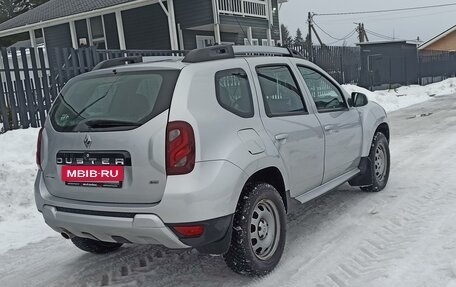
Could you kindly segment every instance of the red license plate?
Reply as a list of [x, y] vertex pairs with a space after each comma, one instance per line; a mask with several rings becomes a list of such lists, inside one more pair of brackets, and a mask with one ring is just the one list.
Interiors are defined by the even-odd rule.
[[66, 182], [79, 183], [88, 183], [123, 182], [124, 178], [124, 166], [62, 166], [62, 181]]

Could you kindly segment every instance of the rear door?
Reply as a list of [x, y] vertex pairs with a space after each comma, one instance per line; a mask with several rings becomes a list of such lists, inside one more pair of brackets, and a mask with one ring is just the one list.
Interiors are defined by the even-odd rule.
[[362, 144], [362, 127], [360, 115], [356, 109], [349, 107], [347, 101], [341, 88], [338, 84], [324, 73], [315, 67], [308, 66], [303, 60], [302, 64], [298, 61], [297, 68], [307, 87], [307, 93], [309, 93], [313, 102], [313, 106], [317, 112], [317, 116], [324, 130], [325, 136], [325, 166], [324, 183], [336, 178], [358, 167], [360, 159]]
[[320, 125], [315, 115], [307, 109], [309, 104], [303, 97], [302, 92], [296, 80], [296, 76], [291, 69], [289, 59], [279, 58], [268, 58], [266, 66], [264, 58], [251, 58], [247, 60], [255, 76], [255, 84], [260, 105], [260, 112], [265, 129], [277, 148], [282, 158], [288, 174], [292, 196], [298, 196], [320, 185], [323, 177], [324, 147], [324, 136]]
[[178, 70], [155, 71], [91, 74], [72, 80], [65, 88], [54, 104], [45, 131], [44, 152], [43, 173], [45, 183], [50, 193], [57, 197], [94, 202], [125, 203], [158, 203], [162, 198], [166, 182], [165, 153], [165, 136], [169, 109], [174, 89], [179, 74]]

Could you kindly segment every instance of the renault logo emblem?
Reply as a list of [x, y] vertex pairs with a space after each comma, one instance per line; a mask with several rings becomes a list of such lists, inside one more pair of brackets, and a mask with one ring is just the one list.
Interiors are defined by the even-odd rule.
[[84, 144], [87, 149], [90, 148], [91, 144], [92, 144], [92, 140], [90, 136], [91, 135], [86, 135], [84, 139]]

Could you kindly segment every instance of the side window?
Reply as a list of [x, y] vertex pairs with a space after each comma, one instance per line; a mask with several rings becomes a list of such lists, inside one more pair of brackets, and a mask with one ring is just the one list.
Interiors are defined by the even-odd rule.
[[266, 113], [268, 117], [287, 116], [303, 114], [307, 113], [307, 110], [305, 106], [301, 92], [299, 89], [295, 79], [289, 67], [285, 65], [278, 65], [276, 66], [268, 66], [258, 67], [257, 70], [258, 77], [261, 88], [265, 106]]
[[245, 71], [241, 69], [231, 69], [217, 72], [215, 76], [216, 96], [219, 103], [223, 108], [243, 118], [250, 118], [254, 116], [253, 100], [252, 97], [251, 90], [247, 75]]
[[319, 112], [327, 112], [343, 110], [347, 108], [344, 98], [339, 89], [330, 81], [323, 75], [316, 71], [302, 66], [297, 66], [309, 90]]

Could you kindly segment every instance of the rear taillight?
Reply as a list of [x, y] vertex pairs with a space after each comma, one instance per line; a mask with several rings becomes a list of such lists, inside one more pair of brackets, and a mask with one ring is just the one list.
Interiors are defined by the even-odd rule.
[[189, 238], [193, 238], [200, 237], [204, 232], [204, 226], [202, 225], [195, 225], [193, 226], [174, 226], [173, 229], [177, 232], [180, 237]]
[[190, 173], [194, 169], [195, 161], [195, 143], [194, 132], [192, 126], [186, 122], [177, 121], [168, 123], [166, 141], [166, 150], [167, 154], [166, 159], [166, 167], [167, 175], [181, 175]]
[[41, 128], [38, 134], [37, 144], [36, 157], [36, 163], [41, 171], [42, 168], [41, 163], [41, 155], [42, 137], [44, 129], [42, 128]]

